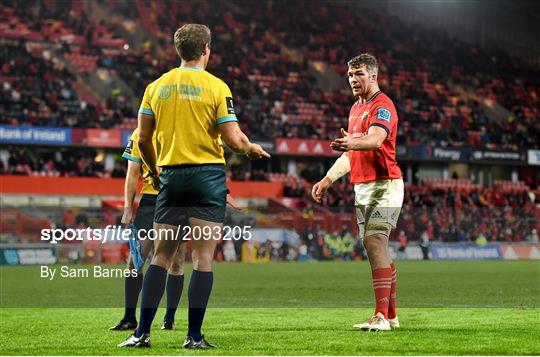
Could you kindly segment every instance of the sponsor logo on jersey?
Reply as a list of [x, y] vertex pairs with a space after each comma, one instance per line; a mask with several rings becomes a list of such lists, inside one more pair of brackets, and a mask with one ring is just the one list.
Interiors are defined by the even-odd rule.
[[377, 119], [379, 120], [383, 120], [389, 122], [390, 122], [391, 118], [391, 112], [387, 109], [383, 108], [379, 108], [377, 111]]
[[202, 100], [201, 96], [200, 96], [203, 91], [203, 88], [198, 86], [179, 84], [181, 85], [165, 85], [158, 88], [158, 99], [165, 100], [169, 98], [173, 92], [177, 92], [180, 98], [183, 99]]
[[360, 132], [362, 133], [353, 133], [350, 135], [354, 138], [362, 137], [368, 134], [364, 133]]
[[167, 86], [162, 86], [158, 88], [158, 99], [164, 100], [169, 98], [173, 90], [175, 91], [176, 89], [176, 85], [165, 85]]
[[368, 118], [369, 113], [370, 112], [366, 111], [362, 114], [361, 119], [362, 120], [364, 120]]

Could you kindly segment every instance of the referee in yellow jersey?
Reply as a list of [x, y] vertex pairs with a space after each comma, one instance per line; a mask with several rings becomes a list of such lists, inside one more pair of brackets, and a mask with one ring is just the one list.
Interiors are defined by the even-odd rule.
[[[159, 233], [159, 237], [155, 242], [155, 252], [151, 263], [144, 277], [139, 325], [135, 333], [118, 347], [150, 347], [150, 327], [164, 291], [168, 269], [178, 246], [182, 241], [183, 230], [177, 238], [174, 234], [186, 215], [193, 232], [213, 232], [212, 237], [192, 237], [192, 256], [193, 268], [188, 293], [189, 304], [187, 336], [184, 343], [184, 348], [203, 349], [215, 347], [204, 339], [201, 328], [213, 283], [212, 262], [217, 239], [216, 232], [220, 232], [224, 220], [227, 192], [222, 141], [235, 152], [247, 155], [251, 160], [270, 156], [260, 145], [251, 143], [238, 126], [231, 91], [225, 83], [205, 70], [210, 56], [211, 33], [208, 27], [198, 24], [185, 24], [174, 33], [174, 44], [182, 65], [166, 73], [147, 86], [139, 112], [138, 120], [139, 136], [138, 141], [143, 161], [147, 166], [155, 187], [159, 187], [153, 226]], [[157, 142], [155, 151], [152, 143], [152, 137], [155, 131]]]

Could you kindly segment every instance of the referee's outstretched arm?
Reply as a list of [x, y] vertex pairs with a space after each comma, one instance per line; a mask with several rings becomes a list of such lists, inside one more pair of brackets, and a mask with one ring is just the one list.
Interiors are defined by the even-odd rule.
[[250, 159], [260, 159], [264, 157], [270, 158], [270, 156], [259, 144], [251, 143], [247, 136], [243, 133], [236, 121], [230, 121], [218, 125], [219, 131], [223, 140], [228, 147], [236, 153], [245, 154]]

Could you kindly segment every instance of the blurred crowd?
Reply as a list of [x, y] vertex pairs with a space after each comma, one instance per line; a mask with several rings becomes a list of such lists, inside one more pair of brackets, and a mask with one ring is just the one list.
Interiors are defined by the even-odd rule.
[[67, 150], [63, 149], [54, 151], [48, 150], [33, 150], [27, 147], [8, 147], [5, 157], [0, 158], [0, 174], [35, 176], [90, 177], [125, 177], [126, 171], [126, 164], [120, 160], [116, 160], [112, 170], [106, 170], [104, 164], [104, 158], [103, 153], [99, 153], [94, 150]]
[[398, 224], [398, 231], [402, 229], [410, 239], [416, 240], [420, 239], [419, 235], [425, 232], [430, 240], [444, 241], [473, 242], [481, 235], [485, 236], [488, 241], [526, 241], [536, 223], [535, 214], [535, 205], [540, 203], [540, 199], [532, 190], [514, 191], [503, 191], [492, 188], [459, 190], [455, 189], [437, 189], [427, 186], [411, 186], [406, 189], [403, 209]]
[[[439, 188], [426, 183], [419, 185], [406, 185], [403, 206], [397, 228], [394, 232], [394, 239], [401, 230], [410, 240], [419, 240], [422, 234], [426, 234], [430, 240], [473, 242], [482, 234], [490, 241], [526, 241], [536, 224], [535, 206], [540, 203], [540, 196], [535, 183], [532, 187], [523, 185], [518, 188], [503, 189], [499, 187], [481, 188], [476, 185], [462, 188], [457, 187]], [[331, 212], [354, 212], [354, 190], [352, 185], [343, 179], [334, 183], [326, 193], [320, 206]], [[311, 217], [313, 209], [311, 194], [312, 184], [300, 179], [294, 179], [284, 182], [284, 196], [301, 200], [306, 203], [301, 213], [306, 217]]]
[[[261, 138], [279, 137], [327, 139], [335, 136], [339, 128], [346, 126], [348, 110], [353, 101], [343, 77], [342, 89], [330, 90], [317, 84], [316, 68], [331, 68], [343, 76], [346, 69], [346, 61], [361, 51], [373, 52], [380, 60], [380, 86], [394, 100], [400, 116], [399, 143], [498, 148], [538, 148], [540, 130], [538, 89], [540, 72], [502, 53], [485, 53], [475, 46], [451, 39], [443, 33], [405, 24], [396, 19], [366, 9], [361, 12], [345, 2], [328, 4], [318, 1], [301, 1], [293, 6], [285, 2], [222, 1], [196, 2], [145, 1], [123, 2], [108, 0], [99, 4], [126, 17], [123, 23], [95, 22], [78, 2], [40, 1], [22, 3], [8, 0], [0, 13], [11, 31], [23, 27], [39, 36], [31, 43], [62, 43], [55, 50], [84, 73], [94, 69], [114, 72], [132, 88], [136, 98], [129, 98], [111, 90], [105, 102], [93, 103], [81, 99], [81, 90], [72, 71], [43, 57], [44, 51], [38, 47], [30, 48], [29, 41], [9, 41], [2, 44], [2, 104], [0, 123], [92, 127], [106, 128], [137, 124], [131, 99], [138, 101], [147, 84], [179, 63], [170, 41], [171, 35], [179, 24], [190, 22], [207, 23], [213, 31], [212, 56], [208, 70], [226, 81], [234, 93], [241, 125], [250, 136]], [[125, 50], [119, 28], [135, 23], [152, 35], [152, 42], [144, 42], [140, 51]], [[485, 112], [484, 99], [501, 104], [506, 113], [502, 121], [491, 119]], [[385, 23], [383, 32], [375, 23]]]
[[361, 257], [366, 258], [362, 245], [360, 240], [355, 236], [345, 227], [339, 231], [327, 232], [319, 225], [315, 228], [306, 227], [301, 236], [301, 244], [299, 248], [299, 256], [304, 256], [308, 259], [323, 260], [353, 260], [357, 257]]
[[[448, 180], [450, 181], [467, 181], [464, 186], [435, 186], [426, 178], [415, 185], [407, 184], [405, 191], [404, 203], [397, 231], [403, 230], [410, 239], [418, 239], [420, 234], [424, 232], [428, 235], [430, 240], [455, 241], [474, 241], [479, 234], [487, 236], [489, 240], [507, 241], [512, 240], [521, 241], [526, 239], [535, 223], [534, 213], [535, 205], [540, 203], [540, 193], [536, 179], [515, 183], [505, 181], [490, 188], [485, 188], [471, 184], [469, 180]], [[35, 149], [29, 147], [13, 146], [3, 151], [0, 160], [0, 174], [50, 176], [113, 177], [123, 178], [126, 173], [125, 160], [115, 157], [114, 162], [105, 169], [105, 152], [90, 149], [80, 150], [59, 150]], [[259, 181], [282, 182], [283, 197], [292, 200], [292, 205], [306, 220], [311, 218], [316, 209], [331, 212], [353, 212], [355, 201], [354, 187], [346, 179], [338, 180], [329, 188], [320, 205], [312, 201], [311, 194], [314, 180], [281, 173], [270, 173], [261, 169], [243, 170], [233, 167], [228, 174], [230, 180], [239, 181]]]

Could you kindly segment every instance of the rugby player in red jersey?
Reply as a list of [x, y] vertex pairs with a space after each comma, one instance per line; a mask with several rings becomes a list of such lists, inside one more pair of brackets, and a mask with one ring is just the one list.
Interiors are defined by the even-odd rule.
[[332, 183], [349, 172], [354, 187], [356, 212], [360, 235], [367, 253], [372, 271], [372, 280], [376, 303], [374, 315], [366, 322], [352, 326], [367, 331], [386, 331], [399, 327], [399, 323], [396, 310], [396, 267], [389, 254], [388, 241], [391, 229], [395, 228], [403, 201], [404, 189], [401, 171], [396, 162], [396, 141], [398, 118], [393, 101], [379, 89], [377, 78], [378, 74], [378, 64], [375, 56], [365, 53], [351, 59], [348, 63], [348, 78], [353, 94], [358, 100], [350, 110], [348, 132], [341, 128], [340, 136], [331, 143], [332, 149], [343, 152], [324, 178], [313, 187], [312, 196], [317, 202], [321, 202], [322, 197]]

